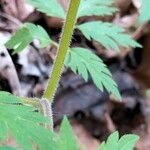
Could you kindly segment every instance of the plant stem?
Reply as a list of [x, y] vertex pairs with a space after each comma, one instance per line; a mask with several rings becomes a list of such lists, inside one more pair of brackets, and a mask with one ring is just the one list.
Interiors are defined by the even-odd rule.
[[68, 48], [69, 48], [70, 43], [73, 32], [74, 26], [76, 22], [76, 18], [79, 5], [81, 0], [71, 0], [70, 3], [69, 9], [68, 11], [66, 20], [63, 31], [62, 32], [62, 37], [60, 41], [60, 43], [57, 54], [55, 62], [53, 68], [52, 72], [49, 79], [48, 85], [44, 93], [43, 98], [49, 100], [47, 101], [52, 102], [59, 82], [60, 78], [64, 65], [64, 63]]

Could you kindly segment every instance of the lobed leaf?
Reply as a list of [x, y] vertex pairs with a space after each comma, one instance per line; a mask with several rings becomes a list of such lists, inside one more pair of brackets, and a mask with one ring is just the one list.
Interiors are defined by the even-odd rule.
[[18, 30], [17, 31], [14, 36], [12, 36], [10, 40], [5, 44], [7, 48], [12, 49], [14, 49], [14, 53], [17, 53], [21, 51], [27, 47], [34, 39], [38, 39], [40, 41], [41, 47], [45, 47], [50, 44], [51, 40], [48, 35], [46, 31], [45, 32], [44, 28], [38, 25], [37, 26], [31, 23], [25, 23], [23, 27]]
[[103, 142], [100, 146], [100, 150], [115, 150], [113, 149], [118, 150], [134, 150], [134, 147], [136, 143], [139, 139], [140, 138], [136, 135], [132, 134], [128, 134], [124, 135], [119, 139], [119, 134], [117, 130], [116, 132], [112, 133], [108, 138], [106, 142]]
[[57, 141], [58, 147], [57, 149], [60, 150], [78, 150], [78, 146], [76, 138], [73, 132], [70, 124], [67, 118], [68, 117], [64, 117], [63, 121], [62, 121], [59, 133], [59, 140]]
[[28, 0], [29, 3], [33, 6], [39, 11], [43, 13], [44, 13], [49, 16], [56, 17], [60, 18], [65, 19], [66, 15], [65, 16], [65, 12], [61, 6], [57, 1], [58, 0]]
[[45, 30], [44, 28], [39, 25], [37, 25], [37, 26], [31, 23], [25, 23], [26, 28], [27, 28], [32, 36], [32, 39], [39, 39], [40, 41], [41, 47], [45, 47], [49, 45], [51, 41], [51, 39], [50, 39], [48, 34]]
[[117, 130], [116, 132], [112, 133], [108, 138], [106, 142], [106, 145], [107, 149], [112, 150], [116, 149], [117, 150], [118, 148], [118, 146], [119, 134]]
[[135, 41], [129, 35], [125, 34], [125, 32], [123, 28], [116, 26], [110, 23], [106, 23], [98, 21], [92, 21], [94, 22], [89, 22], [76, 26], [76, 28], [80, 30], [88, 40], [92, 40], [92, 39], [97, 41], [103, 45], [106, 49], [113, 49], [117, 51], [119, 51], [119, 46], [121, 46], [127, 48], [130, 46], [133, 47], [140, 47], [142, 46]]
[[[19, 146], [25, 150], [32, 150], [35, 145], [36, 144], [40, 150], [47, 149], [55, 149], [55, 144], [53, 140], [54, 136], [54, 134], [43, 127], [41, 124], [48, 124], [50, 123], [48, 119], [43, 116], [35, 111], [36, 110], [34, 107], [21, 105], [21, 100], [19, 100], [19, 98], [12, 95], [4, 92], [0, 92], [0, 142], [2, 142], [6, 140], [9, 134], [11, 134], [16, 141]], [[16, 102], [20, 102], [17, 105]]]
[[32, 41], [33, 40], [32, 36], [29, 31], [26, 27], [24, 27], [16, 31], [15, 35], [11, 37], [11, 39], [5, 44], [7, 48], [12, 49], [14, 49], [14, 53], [17, 53], [21, 51], [27, 47]]
[[118, 10], [116, 9], [118, 8], [111, 7], [111, 6], [113, 2], [112, 0], [105, 0], [107, 1], [101, 0], [82, 0], [80, 5], [78, 13], [78, 17], [89, 16], [94, 16], [92, 15], [98, 16], [111, 15]]
[[92, 78], [95, 85], [102, 91], [104, 86], [110, 94], [111, 93], [119, 99], [121, 99], [121, 97], [117, 87], [117, 85], [114, 80], [113, 80], [110, 72], [107, 67], [100, 58], [90, 51], [86, 50], [88, 49], [77, 47], [79, 48], [73, 48], [70, 50], [68, 52], [66, 60], [66, 66], [70, 67], [74, 72], [80, 74], [84, 79], [86, 81], [88, 80], [89, 74], [90, 74]]
[[139, 139], [140, 138], [136, 135], [130, 134], [126, 134], [128, 135], [123, 135], [120, 139], [118, 144], [120, 144], [118, 146], [119, 150], [130, 150], [134, 149], [134, 147], [136, 143]]

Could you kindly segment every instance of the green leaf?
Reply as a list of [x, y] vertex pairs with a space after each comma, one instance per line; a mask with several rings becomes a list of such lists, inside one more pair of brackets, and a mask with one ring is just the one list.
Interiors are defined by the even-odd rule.
[[106, 146], [108, 150], [112, 150], [116, 149], [117, 150], [118, 149], [118, 145], [119, 135], [118, 131], [117, 131], [113, 133], [108, 137], [106, 144]]
[[66, 15], [64, 10], [63, 9], [57, 1], [58, 0], [28, 0], [28, 2], [32, 5], [39, 11], [48, 15], [49, 16], [56, 17], [60, 18], [65, 19]]
[[11, 104], [16, 103], [14, 104], [19, 103], [21, 102], [19, 98], [15, 96], [14, 96], [8, 92], [1, 91], [0, 94], [0, 103], [6, 103], [10, 104], [9, 103]]
[[18, 150], [16, 148], [8, 146], [2, 146], [1, 145], [0, 150]]
[[67, 118], [65, 116], [64, 118], [60, 128], [59, 137], [59, 141], [57, 143], [59, 148], [56, 149], [60, 150], [78, 150], [78, 146], [76, 138], [73, 132], [70, 124]]
[[123, 136], [122, 136], [119, 141], [119, 150], [133, 150], [136, 143], [139, 139], [140, 138], [136, 135], [131, 134], [127, 134]]
[[[0, 142], [5, 141], [8, 135], [11, 134], [18, 144], [25, 150], [32, 150], [34, 145], [36, 144], [40, 150], [47, 149], [53, 149], [55, 150], [55, 144], [53, 140], [54, 136], [54, 134], [43, 127], [41, 124], [48, 124], [50, 123], [48, 119], [43, 116], [35, 111], [36, 110], [34, 107], [21, 105], [21, 100], [19, 101], [19, 98], [16, 97], [10, 94], [2, 92], [0, 92]], [[19, 102], [17, 105], [15, 102]]]
[[8, 128], [6, 124], [4, 123], [2, 124], [0, 124], [0, 141], [4, 141], [7, 140], [8, 134]]
[[101, 144], [99, 150], [134, 150], [134, 147], [136, 143], [139, 139], [140, 138], [136, 135], [132, 134], [128, 134], [124, 135], [119, 139], [119, 134], [117, 130], [116, 132], [112, 133], [108, 138], [105, 144], [105, 142], [104, 142]]
[[97, 16], [112, 15], [115, 11], [116, 13], [117, 9], [113, 7], [109, 7], [112, 5], [113, 1], [111, 0], [104, 0], [106, 1], [102, 0], [82, 0], [80, 5], [78, 13], [78, 17], [89, 16], [93, 16], [93, 15]]
[[23, 27], [18, 30], [17, 31], [15, 35], [11, 37], [11, 39], [5, 44], [7, 48], [12, 49], [14, 49], [14, 53], [17, 53], [21, 51], [27, 47], [34, 39], [38, 39], [40, 41], [41, 47], [45, 47], [49, 45], [51, 42], [51, 40], [48, 35], [46, 31], [41, 26], [37, 25], [37, 26], [31, 23], [25, 23]]
[[44, 28], [38, 25], [37, 26], [31, 23], [26, 23], [25, 25], [26, 27], [29, 31], [32, 36], [32, 39], [39, 39], [40, 41], [41, 47], [45, 47], [49, 45], [51, 41], [51, 39], [50, 39], [48, 34], [47, 33]]
[[109, 93], [111, 93], [119, 99], [121, 99], [121, 97], [117, 87], [117, 85], [114, 80], [113, 80], [110, 72], [107, 67], [100, 58], [90, 51], [86, 50], [88, 49], [77, 47], [79, 48], [73, 48], [70, 50], [68, 52], [66, 60], [66, 66], [70, 67], [74, 72], [80, 74], [84, 79], [86, 81], [88, 80], [89, 74], [90, 74], [92, 78], [95, 85], [102, 91], [103, 91], [103, 86], [106, 88]]
[[139, 20], [138, 20], [140, 24], [141, 24], [149, 20], [150, 20], [150, 13], [149, 9], [150, 5], [150, 0], [142, 0], [142, 2], [141, 0], [142, 4], [140, 12]]
[[104, 142], [102, 142], [99, 148], [99, 150], [107, 150], [106, 143]]
[[124, 33], [125, 32], [124, 29], [118, 26], [116, 26], [110, 23], [106, 23], [98, 21], [94, 21], [92, 22], [88, 22], [77, 26], [78, 29], [81, 30], [81, 31], [88, 40], [92, 40], [93, 39], [101, 43], [105, 48], [109, 49], [113, 49], [117, 51], [119, 51], [119, 46], [121, 46], [127, 48], [130, 46], [133, 47], [141, 47], [141, 45], [139, 44], [131, 38], [132, 37]]
[[24, 27], [18, 30], [17, 31], [14, 36], [12, 36], [10, 40], [5, 44], [7, 48], [12, 49], [14, 49], [14, 53], [20, 52], [21, 51], [27, 47], [32, 41], [33, 40], [32, 36], [29, 31], [26, 27]]

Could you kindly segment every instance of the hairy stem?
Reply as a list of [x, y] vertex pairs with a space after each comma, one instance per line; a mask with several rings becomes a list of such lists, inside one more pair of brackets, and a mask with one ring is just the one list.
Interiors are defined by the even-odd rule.
[[74, 26], [76, 22], [76, 18], [79, 5], [81, 0], [71, 0], [70, 2], [70, 6], [68, 11], [66, 20], [63, 31], [62, 32], [62, 37], [60, 41], [60, 43], [57, 54], [55, 62], [53, 68], [52, 72], [49, 79], [48, 85], [44, 93], [43, 98], [49, 100], [47, 101], [52, 102], [59, 82], [60, 78], [64, 65], [64, 63], [68, 48], [69, 48], [70, 43], [73, 32]]
[[42, 99], [40, 99], [40, 103], [43, 109], [44, 116], [48, 117], [49, 118], [51, 122], [51, 126], [50, 129], [53, 130], [53, 117], [51, 104], [52, 104], [55, 93], [61, 76], [64, 65], [65, 58], [67, 53], [67, 51], [69, 48], [69, 47], [73, 32], [75, 23], [76, 23], [76, 18], [79, 5], [81, 0], [71, 0], [70, 3], [69, 9], [67, 15], [65, 24], [62, 32], [62, 36], [60, 41], [59, 48], [56, 42], [51, 43], [56, 47], [58, 47], [58, 49], [56, 57], [52, 71], [51, 75], [50, 75], [48, 84], [46, 88]]

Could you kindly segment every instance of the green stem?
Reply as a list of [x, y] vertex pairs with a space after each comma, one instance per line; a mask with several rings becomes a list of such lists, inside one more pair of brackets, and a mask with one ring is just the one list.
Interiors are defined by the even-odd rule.
[[60, 43], [57, 54], [55, 62], [53, 68], [52, 72], [49, 79], [48, 85], [44, 93], [43, 98], [48, 100], [48, 101], [52, 102], [57, 88], [64, 65], [65, 57], [66, 57], [67, 51], [69, 47], [73, 32], [74, 26], [76, 22], [76, 18], [79, 5], [81, 0], [71, 0], [70, 2], [70, 6], [68, 11], [66, 20], [63, 31], [62, 32], [62, 37], [60, 41]]

